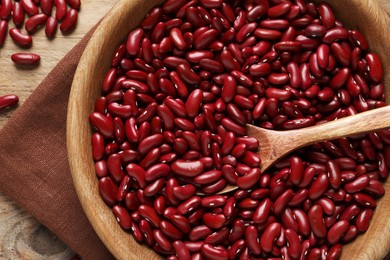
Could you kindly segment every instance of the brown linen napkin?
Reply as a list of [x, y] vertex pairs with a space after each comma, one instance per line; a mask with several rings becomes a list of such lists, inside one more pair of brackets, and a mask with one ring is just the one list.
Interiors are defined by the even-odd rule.
[[36, 218], [85, 259], [110, 259], [112, 256], [97, 236], [85, 215], [80, 204], [74, 188], [68, 164], [66, 145], [66, 119], [68, 98], [74, 73], [84, 48], [95, 28], [93, 28], [59, 63], [50, 73], [25, 102], [15, 113], [0, 132], [0, 190], [7, 195]]

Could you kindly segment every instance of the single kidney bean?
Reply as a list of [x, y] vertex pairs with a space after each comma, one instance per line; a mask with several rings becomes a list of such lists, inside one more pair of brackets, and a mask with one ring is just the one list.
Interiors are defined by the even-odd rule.
[[46, 22], [45, 31], [46, 36], [50, 38], [54, 36], [57, 30], [58, 23], [56, 18], [52, 16], [48, 17], [48, 18]]
[[0, 110], [13, 106], [15, 106], [19, 101], [19, 97], [15, 95], [11, 94], [8, 95], [0, 96]]
[[0, 14], [0, 18], [4, 20], [8, 20], [11, 14], [12, 8], [12, 1], [10, 0], [4, 0], [1, 2], [2, 6], [1, 4]]
[[54, 0], [54, 6], [56, 7], [56, 11], [55, 16], [57, 20], [62, 20], [66, 17], [67, 13], [67, 6], [65, 0]]
[[99, 193], [105, 203], [109, 206], [114, 206], [116, 202], [117, 191], [118, 189], [117, 185], [108, 177], [104, 177], [99, 180], [99, 185], [98, 183], [99, 189]]
[[25, 18], [25, 13], [20, 2], [14, 2], [12, 6], [12, 19], [15, 25], [18, 27], [22, 26], [24, 22]]
[[132, 227], [131, 226], [132, 221], [130, 215], [127, 210], [123, 207], [118, 205], [115, 205], [112, 209], [113, 212], [118, 222], [123, 229], [128, 230]]
[[23, 47], [29, 47], [32, 43], [32, 37], [28, 35], [22, 33], [19, 29], [15, 28], [13, 28], [9, 30], [9, 33], [14, 42], [19, 45]]
[[11, 59], [15, 64], [22, 65], [32, 65], [37, 63], [40, 61], [40, 57], [38, 54], [30, 53], [15, 53], [11, 55]]
[[42, 12], [49, 16], [50, 16], [52, 12], [53, 4], [54, 1], [52, 0], [41, 0], [40, 3], [40, 5]]
[[309, 210], [308, 215], [308, 220], [311, 228], [313, 232], [317, 237], [322, 238], [326, 236], [327, 235], [327, 231], [323, 218], [323, 212], [322, 207], [318, 205], [315, 205]]
[[63, 21], [60, 26], [60, 30], [64, 33], [66, 33], [72, 30], [76, 25], [78, 17], [78, 13], [76, 9], [70, 9], [66, 14], [65, 18]]
[[33, 16], [32, 16], [26, 20], [25, 27], [25, 28], [28, 33], [32, 33], [40, 26], [44, 25], [46, 22], [48, 18], [49, 17], [45, 14], [37, 14]]
[[329, 30], [330, 29], [334, 26], [335, 22], [335, 17], [333, 12], [331, 8], [328, 4], [324, 3], [321, 3], [318, 7], [318, 11], [319, 15], [321, 18], [322, 25], [327, 29]]
[[8, 29], [8, 22], [5, 20], [1, 20], [0, 23], [0, 46], [2, 46], [4, 44], [6, 37]]
[[23, 8], [23, 9], [27, 14], [31, 16], [35, 15], [39, 13], [39, 10], [35, 3], [31, 0], [21, 0], [21, 4]]
[[383, 66], [381, 60], [377, 54], [373, 53], [368, 53], [365, 58], [368, 67], [368, 71], [371, 81], [372, 79], [375, 83], [379, 83], [382, 80], [383, 76]]
[[281, 232], [281, 226], [279, 223], [275, 222], [269, 225], [261, 236], [260, 243], [262, 249], [266, 252], [271, 252], [273, 247], [274, 242], [279, 236]]
[[348, 231], [349, 227], [349, 223], [345, 220], [341, 220], [335, 224], [330, 228], [328, 233], [327, 235], [327, 239], [330, 244], [337, 244], [347, 231]]

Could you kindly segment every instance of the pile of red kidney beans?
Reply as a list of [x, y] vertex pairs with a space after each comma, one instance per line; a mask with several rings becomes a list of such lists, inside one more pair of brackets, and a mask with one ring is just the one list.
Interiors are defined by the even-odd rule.
[[[52, 39], [55, 35], [59, 26], [62, 33], [69, 33], [76, 25], [81, 2], [80, 0], [22, 0], [18, 1], [14, 0], [0, 0], [0, 47], [4, 45], [8, 35], [17, 46], [26, 49], [30, 48], [33, 44], [33, 39], [32, 35], [41, 28], [45, 26], [45, 34], [48, 39]], [[38, 64], [41, 58], [39, 54], [27, 52], [18, 52], [11, 55], [11, 60], [16, 64], [20, 66], [26, 66]], [[0, 110], [17, 104], [19, 99], [16, 95], [0, 96]]]
[[[390, 157], [390, 130], [319, 143], [290, 154], [264, 173], [259, 170], [261, 159], [255, 152], [262, 147], [255, 138], [246, 135], [245, 124], [253, 124], [267, 129], [286, 130], [301, 128], [348, 116], [385, 105], [382, 62], [376, 54], [369, 51], [367, 42], [359, 31], [347, 29], [335, 17], [330, 6], [324, 3], [317, 5], [299, 0], [168, 0], [161, 6], [153, 8], [137, 28], [131, 31], [126, 42], [118, 47], [102, 84], [102, 96], [97, 99], [94, 111], [88, 119], [95, 130], [92, 137], [93, 156], [101, 197], [112, 210], [121, 227], [132, 234], [136, 240], [170, 259], [336, 259], [340, 257], [342, 245], [351, 241], [368, 229], [378, 199], [385, 194], [382, 182], [388, 178]], [[240, 189], [223, 195], [215, 195], [228, 184], [237, 185]]]

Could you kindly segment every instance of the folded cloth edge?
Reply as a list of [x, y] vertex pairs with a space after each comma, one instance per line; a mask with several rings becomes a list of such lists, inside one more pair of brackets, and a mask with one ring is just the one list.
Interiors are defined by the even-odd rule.
[[73, 49], [59, 62], [18, 110], [14, 112], [12, 116], [0, 132], [0, 187], [2, 191], [49, 229], [53, 232], [71, 248], [86, 259], [106, 259], [113, 258], [96, 234], [85, 215], [76, 194], [71, 177], [67, 158], [66, 141], [66, 119], [68, 99], [73, 76], [84, 48], [96, 28], [95, 25]]

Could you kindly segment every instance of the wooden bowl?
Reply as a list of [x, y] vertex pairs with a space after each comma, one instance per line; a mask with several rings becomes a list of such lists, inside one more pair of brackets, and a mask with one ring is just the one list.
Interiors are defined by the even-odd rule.
[[[77, 192], [84, 210], [92, 225], [103, 242], [117, 259], [159, 259], [158, 255], [148, 248], [135, 242], [131, 235], [121, 229], [110, 209], [105, 205], [98, 192], [98, 181], [95, 174], [91, 151], [91, 130], [88, 120], [89, 114], [93, 111], [94, 103], [100, 94], [100, 86], [105, 73], [109, 68], [112, 55], [119, 43], [124, 42], [130, 30], [138, 25], [142, 19], [152, 7], [163, 2], [159, 0], [124, 0], [119, 2], [107, 15], [100, 24], [87, 46], [82, 57], [75, 75], [69, 100], [67, 124], [67, 142], [70, 167]], [[390, 101], [390, 59], [387, 58], [390, 51], [389, 17], [380, 7], [376, 0], [329, 0], [324, 2], [328, 2], [333, 8], [338, 18], [349, 28], [355, 28], [361, 31], [369, 41], [371, 50], [379, 54], [383, 59], [385, 70], [386, 95]], [[390, 181], [384, 185], [387, 193], [380, 201], [376, 210], [369, 229], [365, 234], [360, 236], [353, 242], [343, 247], [342, 259], [382, 259], [390, 250]]]

